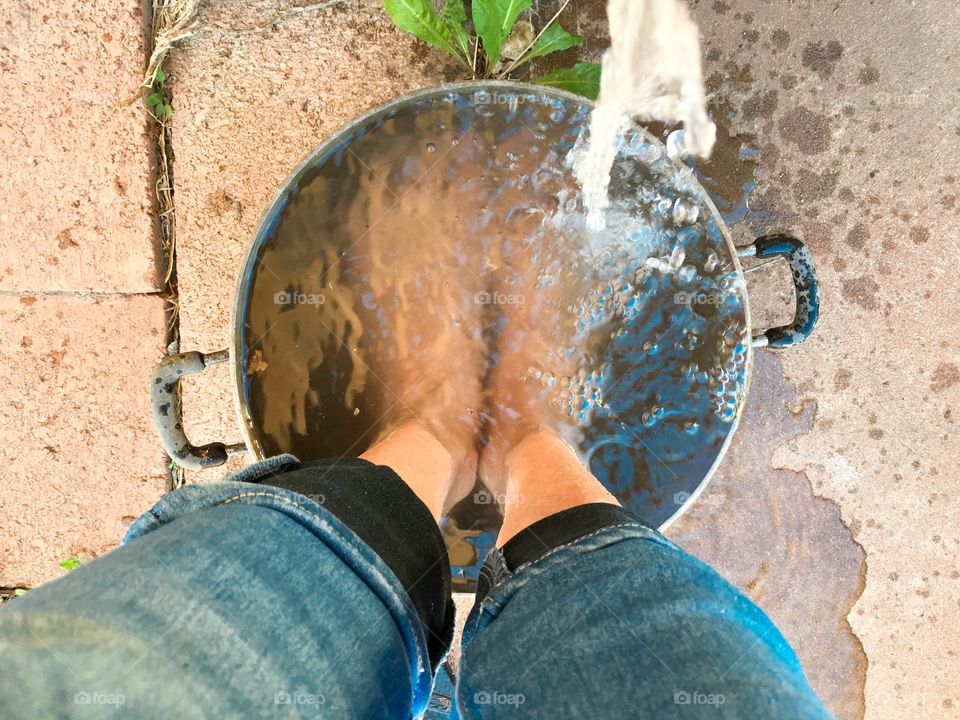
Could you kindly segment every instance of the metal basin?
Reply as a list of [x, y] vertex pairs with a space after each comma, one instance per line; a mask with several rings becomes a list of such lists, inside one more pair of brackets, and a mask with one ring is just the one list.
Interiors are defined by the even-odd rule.
[[[754, 346], [786, 348], [807, 338], [817, 320], [817, 285], [809, 253], [798, 240], [780, 235], [761, 238], [748, 247], [737, 249], [713, 204], [688, 167], [669, 158], [658, 140], [637, 126], [626, 132], [611, 180], [611, 221], [602, 233], [584, 227], [582, 202], [569, 160], [587, 123], [592, 104], [579, 96], [539, 85], [486, 81], [455, 84], [417, 92], [370, 111], [323, 143], [296, 169], [273, 199], [252, 241], [240, 275], [227, 351], [173, 355], [160, 364], [152, 386], [155, 420], [168, 453], [184, 468], [206, 468], [223, 464], [230, 454], [248, 452], [257, 459], [288, 451], [303, 459], [360, 454], [375, 436], [387, 405], [377, 370], [386, 357], [377, 342], [375, 287], [392, 273], [445, 268], [490, 294], [498, 289], [483, 285], [486, 270], [497, 265], [498, 245], [510, 241], [518, 217], [535, 218], [534, 227], [552, 229], [531, 252], [564, 298], [561, 346], [581, 372], [558, 380], [557, 394], [567, 406], [578, 447], [594, 473], [630, 509], [661, 529], [683, 512], [704, 488], [731, 440], [746, 393]], [[193, 446], [182, 432], [177, 387], [180, 377], [225, 360], [231, 363], [242, 443]], [[791, 326], [754, 331], [739, 256], [786, 257], [796, 285], [797, 309]], [[468, 587], [500, 521], [496, 505], [480, 490], [455, 509], [446, 530], [459, 586]]]

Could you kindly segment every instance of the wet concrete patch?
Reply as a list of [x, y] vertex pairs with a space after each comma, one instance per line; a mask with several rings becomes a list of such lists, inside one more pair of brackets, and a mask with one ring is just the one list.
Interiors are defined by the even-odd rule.
[[935, 392], [941, 392], [960, 383], [960, 369], [955, 363], [942, 363], [934, 370], [929, 388]]
[[783, 51], [790, 45], [790, 36], [789, 32], [783, 29], [777, 29], [772, 32], [771, 37], [771, 42], [775, 51]]
[[836, 65], [842, 56], [843, 49], [840, 43], [834, 39], [825, 43], [820, 41], [808, 43], [803, 49], [801, 57], [803, 66], [813, 71], [823, 79], [830, 77], [834, 72]]
[[872, 278], [865, 275], [851, 278], [844, 278], [842, 281], [842, 295], [844, 299], [856, 304], [866, 310], [874, 310], [878, 308], [878, 301], [877, 296], [881, 286]]
[[745, 120], [753, 120], [759, 118], [770, 118], [776, 110], [778, 105], [778, 93], [776, 89], [764, 91], [759, 91], [746, 100], [741, 109], [741, 114]]
[[778, 126], [782, 139], [795, 145], [801, 152], [813, 155], [825, 152], [830, 144], [830, 125], [829, 120], [825, 115], [814, 112], [803, 106], [799, 106], [781, 116]]
[[861, 250], [865, 247], [867, 242], [870, 237], [870, 230], [864, 223], [856, 223], [849, 231], [846, 236], [846, 242], [853, 250]]
[[826, 171], [819, 173], [801, 167], [796, 174], [796, 181], [793, 186], [794, 196], [800, 206], [809, 202], [822, 200], [832, 195], [838, 182], [839, 172]]
[[813, 687], [838, 719], [862, 717], [864, 708], [863, 681], [867, 661], [859, 641], [852, 632], [845, 617], [861, 593], [865, 568], [865, 555], [841, 520], [836, 504], [815, 496], [805, 474], [772, 468], [771, 456], [777, 447], [810, 430], [815, 412], [812, 403], [802, 403], [796, 389], [784, 379], [779, 357], [765, 350], [756, 354], [751, 386], [741, 423], [724, 463], [698, 502], [668, 530], [668, 537], [710, 564], [746, 593], [771, 616], [798, 654]]

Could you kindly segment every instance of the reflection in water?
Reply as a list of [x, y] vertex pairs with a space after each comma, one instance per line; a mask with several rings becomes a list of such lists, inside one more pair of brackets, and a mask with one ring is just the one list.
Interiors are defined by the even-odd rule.
[[[411, 380], [395, 368], [423, 365], [419, 411], [432, 413], [454, 404], [453, 422], [476, 420], [475, 398], [468, 384], [444, 382], [474, 373], [478, 381], [496, 376], [497, 352], [484, 352], [480, 336], [496, 341], [498, 325], [514, 311], [517, 293], [538, 299], [526, 305], [533, 342], [543, 342], [543, 352], [530, 365], [526, 381], [541, 384], [551, 401], [551, 420], [588, 460], [592, 471], [631, 509], [656, 526], [669, 519], [709, 472], [732, 428], [744, 391], [748, 348], [744, 291], [717, 221], [690, 169], [670, 162], [659, 143], [640, 131], [628, 131], [612, 174], [606, 228], [587, 230], [581, 194], [570, 167], [589, 108], [548, 93], [519, 97], [499, 89], [491, 93], [438, 91], [384, 110], [316, 156], [284, 199], [256, 249], [258, 263], [243, 290], [244, 400], [249, 409], [251, 435], [262, 453], [292, 452], [302, 459], [362, 453], [377, 436]], [[471, 578], [500, 521], [495, 506], [470, 497], [455, 511], [447, 539], [466, 537], [474, 552], [459, 557], [458, 576]], [[441, 402], [429, 402], [433, 390], [449, 393]]]

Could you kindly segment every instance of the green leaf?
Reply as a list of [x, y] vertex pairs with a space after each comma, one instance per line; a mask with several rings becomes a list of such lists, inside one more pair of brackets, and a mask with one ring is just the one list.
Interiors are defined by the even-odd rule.
[[162, 104], [164, 99], [162, 93], [157, 92], [151, 94], [147, 96], [146, 102], [149, 107], [153, 107]]
[[445, 51], [457, 58], [463, 60], [454, 46], [454, 42], [449, 28], [436, 14], [430, 0], [383, 0], [384, 7], [394, 24], [400, 29], [413, 34], [425, 42]]
[[524, 62], [531, 59], [578, 46], [583, 42], [583, 37], [568, 32], [560, 26], [555, 24], [548, 27], [544, 30], [540, 37], [528, 53], [523, 59]]
[[162, 87], [165, 81], [166, 76], [162, 68], [158, 66], [153, 79], [154, 83], [161, 87]]
[[163, 119], [167, 119], [167, 120], [171, 119], [173, 115], [173, 110], [170, 104], [164, 104], [162, 110]]
[[558, 69], [541, 78], [537, 79], [536, 82], [566, 90], [583, 96], [595, 101], [599, 93], [600, 85], [601, 65], [594, 63], [577, 63], [571, 68]]
[[82, 560], [75, 556], [71, 556], [63, 560], [58, 563], [60, 567], [68, 571], [69, 572], [74, 570], [82, 565]]
[[479, 35], [483, 41], [484, 50], [488, 58], [488, 67], [492, 69], [500, 59], [500, 51], [503, 41], [508, 37], [519, 14], [530, 7], [531, 0], [472, 0], [473, 21]]
[[465, 28], [467, 18], [463, 0], [447, 0], [442, 12], [441, 16], [444, 22], [448, 27], [457, 46], [462, 52], [465, 58], [470, 58], [470, 37]]
[[16, 588], [14, 591], [14, 597], [20, 597], [28, 593], [28, 590], [23, 588]]

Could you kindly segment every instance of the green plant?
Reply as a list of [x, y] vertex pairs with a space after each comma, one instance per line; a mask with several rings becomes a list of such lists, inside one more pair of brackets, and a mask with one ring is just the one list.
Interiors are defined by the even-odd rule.
[[582, 95], [596, 101], [599, 92], [601, 69], [599, 64], [593, 63], [577, 63], [573, 67], [554, 70], [536, 81], [540, 83], [564, 89]]
[[[397, 27], [448, 53], [476, 77], [502, 79], [530, 60], [581, 45], [583, 38], [563, 29], [556, 21], [568, 4], [568, 0], [535, 36], [532, 25], [527, 21], [517, 19], [531, 6], [531, 0], [447, 0], [439, 16], [430, 0], [382, 0], [386, 11]], [[595, 100], [599, 90], [600, 65], [591, 63], [578, 63], [573, 67], [554, 71], [536, 82], [564, 88]], [[473, 34], [467, 17], [466, 2], [470, 2]]]
[[58, 563], [60, 567], [64, 569], [68, 572], [72, 571], [81, 566], [83, 562], [81, 558], [75, 556], [71, 556]]
[[14, 597], [20, 597], [26, 594], [27, 594], [28, 590], [24, 588], [16, 588], [13, 593]]
[[167, 101], [166, 93], [164, 87], [166, 76], [162, 68], [157, 67], [151, 82], [151, 86], [152, 92], [147, 96], [146, 103], [155, 118], [162, 123], [172, 118], [173, 112], [171, 105]]

